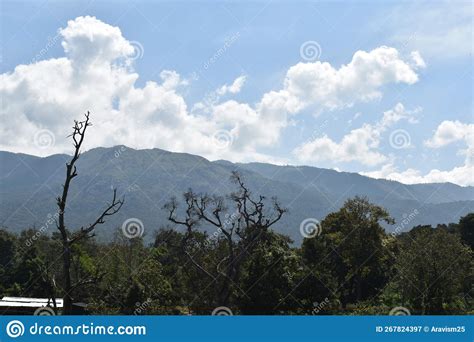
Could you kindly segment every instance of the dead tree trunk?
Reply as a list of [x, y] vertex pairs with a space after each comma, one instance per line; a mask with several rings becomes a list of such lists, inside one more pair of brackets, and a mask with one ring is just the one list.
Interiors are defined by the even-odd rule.
[[117, 200], [116, 193], [116, 189], [113, 190], [113, 197], [112, 201], [93, 223], [85, 227], [81, 227], [78, 231], [71, 233], [67, 228], [65, 221], [65, 214], [67, 206], [67, 200], [71, 182], [77, 175], [76, 163], [80, 155], [80, 150], [84, 140], [87, 127], [92, 125], [89, 119], [90, 112], [85, 113], [85, 121], [74, 121], [73, 131], [71, 135], [73, 141], [74, 153], [70, 161], [66, 165], [66, 176], [61, 196], [57, 197], [58, 214], [57, 227], [61, 235], [62, 247], [63, 271], [63, 314], [68, 315], [72, 314], [72, 309], [73, 298], [72, 294], [73, 290], [81, 285], [92, 282], [92, 279], [80, 280], [74, 284], [72, 283], [71, 274], [72, 245], [80, 240], [94, 236], [93, 232], [97, 225], [104, 224], [106, 216], [112, 215], [118, 212], [124, 203], [123, 199]]

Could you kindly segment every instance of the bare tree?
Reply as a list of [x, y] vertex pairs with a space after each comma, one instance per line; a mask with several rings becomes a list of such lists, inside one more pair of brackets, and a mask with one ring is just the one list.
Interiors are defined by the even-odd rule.
[[62, 242], [63, 274], [64, 272], [63, 281], [63, 314], [68, 315], [72, 314], [72, 302], [73, 298], [72, 293], [78, 287], [95, 282], [100, 278], [100, 274], [86, 279], [81, 279], [74, 283], [72, 282], [71, 275], [72, 245], [84, 239], [90, 238], [94, 236], [94, 231], [97, 226], [105, 223], [105, 218], [115, 214], [120, 210], [124, 202], [124, 199], [117, 199], [117, 192], [114, 188], [112, 200], [96, 219], [95, 221], [87, 226], [83, 226], [78, 230], [72, 233], [67, 227], [65, 221], [65, 213], [67, 206], [67, 201], [71, 182], [77, 175], [76, 163], [80, 156], [80, 152], [84, 139], [87, 128], [93, 124], [89, 121], [90, 112], [86, 112], [84, 121], [74, 121], [73, 131], [71, 135], [73, 141], [74, 153], [70, 161], [66, 165], [66, 176], [61, 196], [57, 197], [58, 214], [57, 227], [60, 233]]
[[[239, 173], [233, 171], [231, 179], [237, 186], [238, 190], [230, 195], [230, 200], [235, 210], [231, 216], [225, 214], [229, 212], [225, 204], [225, 199], [217, 196], [211, 197], [205, 194], [197, 194], [190, 190], [183, 195], [186, 207], [183, 218], [177, 218], [178, 204], [175, 198], [163, 207], [168, 211], [168, 219], [175, 224], [184, 226], [186, 230], [181, 245], [183, 252], [193, 264], [213, 281], [222, 280], [217, 296], [217, 305], [228, 305], [232, 292], [232, 287], [239, 279], [241, 266], [268, 229], [281, 219], [287, 210], [280, 205], [276, 198], [272, 198], [272, 210], [267, 212], [265, 206], [265, 196], [254, 198], [242, 179]], [[217, 265], [215, 270], [208, 271], [187, 249], [197, 225], [202, 222], [215, 227], [223, 236], [226, 245], [227, 255]]]

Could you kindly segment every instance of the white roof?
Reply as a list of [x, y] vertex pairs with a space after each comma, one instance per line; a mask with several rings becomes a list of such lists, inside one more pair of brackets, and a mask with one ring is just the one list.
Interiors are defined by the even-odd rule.
[[[16, 297], [3, 297], [0, 301], [0, 306], [17, 307], [43, 307], [49, 305], [50, 307], [54, 305], [52, 300], [47, 298], [38, 298]], [[56, 301], [56, 306], [60, 308], [63, 307], [63, 300], [58, 298]]]

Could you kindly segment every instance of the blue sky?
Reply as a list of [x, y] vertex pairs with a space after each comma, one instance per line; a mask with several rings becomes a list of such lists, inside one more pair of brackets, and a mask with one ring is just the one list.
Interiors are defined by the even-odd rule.
[[[450, 181], [462, 185], [474, 185], [472, 159], [474, 144], [472, 100], [473, 90], [472, 30], [473, 8], [470, 2], [382, 2], [328, 1], [324, 2], [274, 1], [215, 2], [85, 1], [39, 1], [15, 2], [3, 1], [1, 17], [2, 129], [0, 149], [42, 155], [69, 151], [69, 146], [62, 132], [88, 108], [96, 115], [95, 135], [87, 147], [121, 144], [136, 148], [156, 147], [199, 154], [211, 159], [227, 159], [235, 161], [266, 161], [285, 164], [304, 164], [362, 173], [375, 177], [395, 179], [407, 183]], [[316, 48], [316, 58], [305, 56], [304, 45]], [[118, 121], [130, 123], [121, 127]]]

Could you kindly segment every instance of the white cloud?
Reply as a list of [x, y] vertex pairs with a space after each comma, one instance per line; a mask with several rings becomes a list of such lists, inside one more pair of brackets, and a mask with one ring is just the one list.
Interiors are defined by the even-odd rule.
[[445, 171], [434, 169], [423, 175], [420, 171], [411, 168], [399, 173], [397, 169], [392, 163], [383, 166], [381, 170], [370, 172], [361, 172], [361, 174], [374, 178], [380, 178], [394, 180], [407, 184], [430, 183], [434, 183], [449, 182], [465, 186], [469, 185], [474, 186], [474, 169], [473, 164], [456, 167], [451, 170]]
[[440, 148], [457, 141], [462, 141], [466, 147], [458, 150], [458, 154], [465, 157], [464, 166], [459, 167], [447, 172], [440, 172], [435, 174], [441, 176], [452, 177], [452, 182], [465, 185], [469, 184], [474, 185], [473, 179], [474, 175], [474, 124], [468, 124], [462, 123], [456, 120], [457, 121], [443, 121], [436, 130], [432, 138], [426, 141], [425, 143], [428, 147], [435, 148]]
[[474, 124], [465, 124], [458, 121], [450, 121], [446, 120], [441, 123], [437, 128], [433, 137], [425, 142], [425, 145], [432, 148], [439, 148], [449, 144], [456, 141], [465, 140], [468, 145], [474, 146]]
[[413, 123], [417, 121], [414, 115], [420, 111], [420, 109], [409, 111], [404, 108], [403, 104], [398, 103], [394, 108], [384, 112], [382, 119], [375, 124], [365, 124], [361, 127], [350, 131], [339, 143], [335, 142], [325, 135], [303, 144], [296, 148], [293, 153], [298, 160], [302, 162], [332, 161], [336, 163], [356, 161], [365, 165], [372, 166], [386, 162], [389, 158], [378, 151], [381, 135], [391, 126], [402, 119], [406, 119]]
[[246, 80], [246, 76], [241, 76], [237, 78], [236, 78], [232, 84], [230, 85], [224, 85], [217, 90], [217, 94], [222, 96], [228, 93], [235, 94], [240, 92]]
[[382, 46], [369, 52], [357, 51], [348, 65], [342, 65], [338, 70], [328, 63], [319, 61], [312, 63], [300, 63], [290, 68], [286, 76], [284, 92], [287, 97], [295, 103], [289, 107], [295, 111], [310, 105], [315, 105], [321, 110], [325, 109], [334, 110], [353, 106], [356, 102], [365, 102], [380, 98], [382, 94], [381, 90], [384, 85], [391, 83], [401, 83], [412, 84], [418, 82], [418, 76], [416, 72], [417, 66], [402, 60], [397, 50], [390, 47]]
[[426, 67], [426, 63], [425, 62], [422, 58], [419, 52], [420, 51], [412, 51], [410, 55], [412, 59], [415, 66], [419, 68], [424, 68]]
[[[401, 59], [396, 49], [383, 46], [369, 52], [357, 51], [349, 64], [336, 69], [327, 62], [299, 63], [288, 70], [282, 90], [265, 93], [255, 109], [257, 119], [241, 125], [238, 130], [240, 135], [246, 139], [253, 139], [256, 146], [271, 146], [278, 142], [281, 130], [289, 125], [289, 116], [294, 115], [311, 106], [320, 110], [334, 110], [353, 106], [356, 102], [365, 102], [380, 98], [382, 94], [380, 89], [385, 85], [391, 83], [403, 83], [412, 84], [418, 81], [417, 69]], [[368, 143], [372, 138], [370, 133], [362, 129], [353, 134], [365, 138]], [[371, 155], [367, 156], [366, 162], [380, 156], [377, 152], [369, 151]], [[321, 143], [331, 143], [326, 140]], [[354, 146], [348, 146], [349, 150]]]
[[[276, 160], [258, 151], [263, 147], [271, 147], [279, 142], [281, 131], [291, 123], [291, 116], [310, 106], [323, 110], [333, 110], [352, 106], [357, 102], [375, 100], [381, 96], [383, 86], [390, 83], [414, 84], [418, 79], [417, 66], [403, 60], [395, 49], [383, 46], [368, 52], [357, 50], [349, 64], [336, 68], [325, 62], [299, 63], [288, 70], [282, 89], [268, 92], [255, 104], [240, 103], [231, 99], [221, 103], [220, 96], [239, 93], [247, 77], [242, 76], [216, 90], [217, 98], [207, 102], [189, 106], [180, 90], [189, 84], [176, 71], [163, 70], [160, 75], [160, 81], [148, 81], [142, 88], [135, 85], [139, 75], [132, 69], [136, 52], [132, 43], [124, 38], [120, 30], [93, 17], [79, 17], [68, 22], [66, 27], [59, 30], [66, 57], [46, 60], [26, 65], [19, 65], [11, 72], [0, 75], [0, 95], [3, 102], [0, 116], [4, 124], [0, 128], [0, 149], [42, 155], [71, 151], [67, 136], [73, 119], [79, 119], [84, 111], [91, 110], [94, 124], [84, 148], [122, 144], [138, 148], [150, 148], [154, 147], [199, 154], [212, 159], [224, 158], [236, 161], [255, 160]], [[34, 141], [36, 132], [48, 128], [55, 136], [55, 146], [42, 150]], [[233, 143], [224, 151], [215, 142], [214, 133], [222, 130], [228, 131]], [[361, 136], [371, 145], [372, 135], [362, 128], [356, 135]]]
[[310, 142], [302, 145], [294, 150], [294, 154], [301, 162], [314, 162], [328, 160], [336, 163], [343, 162], [357, 161], [365, 165], [376, 165], [387, 160], [386, 156], [378, 152], [377, 149], [379, 142], [379, 133], [373, 130], [371, 126], [366, 124], [363, 127], [353, 130], [342, 139], [340, 143], [336, 143], [325, 135]]
[[[254, 160], [285, 164], [287, 160], [272, 157], [258, 151], [263, 147], [271, 147], [279, 142], [281, 131], [290, 124], [292, 117], [304, 109], [312, 108], [318, 111], [337, 110], [380, 98], [385, 85], [392, 83], [412, 84], [418, 81], [417, 70], [426, 66], [418, 51], [413, 51], [408, 60], [403, 60], [396, 49], [383, 46], [370, 51], [357, 51], [349, 63], [338, 68], [324, 62], [299, 63], [289, 68], [281, 89], [267, 92], [255, 105], [238, 102], [232, 99], [221, 102], [219, 97], [240, 93], [247, 76], [239, 76], [230, 84], [219, 87], [213, 100], [189, 107], [179, 90], [189, 85], [176, 71], [162, 70], [159, 81], [148, 81], [142, 88], [135, 85], [139, 76], [132, 68], [136, 51], [132, 43], [123, 37], [119, 28], [108, 25], [93, 17], [78, 17], [59, 30], [66, 57], [46, 60], [26, 65], [19, 65], [11, 72], [0, 75], [1, 119], [3, 124], [0, 128], [0, 149], [42, 155], [70, 151], [70, 142], [67, 138], [73, 119], [78, 119], [84, 111], [91, 110], [94, 124], [86, 142], [86, 148], [123, 144], [138, 148], [160, 147], [166, 149], [200, 154], [212, 159], [224, 158], [237, 161]], [[462, 185], [473, 185], [473, 125], [454, 121], [445, 121], [440, 124], [432, 138], [425, 142], [427, 147], [438, 148], [454, 142], [464, 141], [468, 148], [458, 150], [465, 158], [465, 164], [447, 171], [433, 170], [424, 175], [412, 168], [399, 173], [389, 158], [378, 151], [381, 135], [388, 127], [403, 119], [416, 123], [415, 111], [406, 111], [400, 103], [385, 114], [376, 124], [365, 124], [344, 136], [338, 144], [326, 135], [295, 148], [296, 157], [303, 161], [334, 160], [338, 162], [357, 161], [365, 165], [386, 164], [378, 171], [364, 173], [369, 176], [394, 179], [407, 183], [450, 181]], [[35, 143], [35, 137], [46, 128], [55, 135], [55, 145], [48, 149], [43, 149]], [[224, 151], [215, 142], [214, 133], [224, 129], [234, 142]]]
[[457, 141], [463, 141], [468, 148], [458, 150], [458, 154], [465, 156], [464, 165], [455, 167], [453, 169], [445, 171], [434, 169], [423, 175], [419, 170], [412, 169], [408, 169], [400, 173], [392, 163], [385, 164], [381, 169], [377, 171], [361, 173], [370, 177], [391, 179], [408, 184], [420, 183], [449, 182], [465, 186], [469, 185], [474, 186], [474, 124], [465, 124], [458, 121], [443, 121], [436, 130], [432, 138], [426, 141], [425, 145], [432, 148], [440, 148]]
[[93, 17], [87, 16], [85, 17], [79, 17], [74, 20], [69, 20], [66, 28], [60, 30], [59, 32], [63, 38], [62, 45], [67, 57], [75, 63], [81, 64], [81, 66], [90, 66], [97, 63], [108, 63], [113, 60], [133, 55], [134, 49], [130, 42], [123, 37], [119, 28], [108, 25], [100, 21]]

